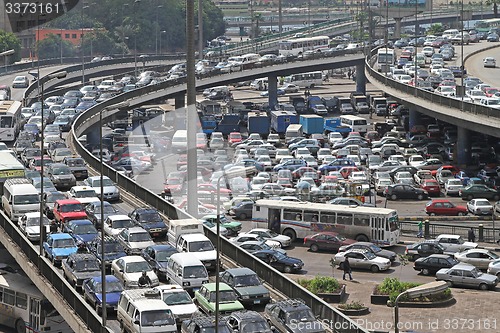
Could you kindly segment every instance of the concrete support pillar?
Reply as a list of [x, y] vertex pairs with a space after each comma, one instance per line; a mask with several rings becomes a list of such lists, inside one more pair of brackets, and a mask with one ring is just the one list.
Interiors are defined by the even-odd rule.
[[186, 104], [185, 103], [185, 94], [180, 94], [175, 96], [175, 107], [176, 111], [178, 109], [184, 108]]
[[275, 108], [278, 104], [277, 83], [277, 76], [275, 75], [272, 75], [268, 76], [268, 102], [271, 110], [274, 110]]
[[395, 27], [394, 36], [392, 36], [396, 39], [397, 39], [401, 38], [402, 22], [402, 18], [393, 18], [395, 22]]
[[411, 129], [413, 126], [421, 124], [420, 123], [420, 119], [419, 114], [416, 110], [410, 109], [409, 112], [409, 128]]
[[87, 135], [87, 145], [92, 146], [90, 147], [95, 147], [99, 148], [100, 141], [99, 134], [99, 127], [98, 122], [96, 125], [92, 126], [87, 130], [85, 134]]
[[458, 165], [462, 165], [466, 166], [470, 164], [471, 160], [471, 152], [470, 131], [463, 127], [458, 127], [457, 138], [456, 148], [456, 152], [457, 156], [455, 158], [458, 164]]
[[365, 68], [365, 64], [364, 62], [361, 64], [356, 65], [356, 92], [360, 92], [364, 94], [366, 94], [366, 83]]

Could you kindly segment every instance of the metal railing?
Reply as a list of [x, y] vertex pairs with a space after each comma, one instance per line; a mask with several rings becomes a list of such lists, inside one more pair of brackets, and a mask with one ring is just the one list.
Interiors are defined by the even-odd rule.
[[[469, 230], [473, 228], [478, 241], [492, 243], [499, 240], [499, 228], [486, 227], [481, 225], [477, 226], [469, 226], [445, 224], [429, 222], [429, 234], [425, 237], [434, 238], [441, 234], [448, 234], [459, 235], [466, 239], [467, 239]], [[399, 221], [401, 234], [407, 236], [416, 236], [418, 232], [418, 222], [414, 221]]]

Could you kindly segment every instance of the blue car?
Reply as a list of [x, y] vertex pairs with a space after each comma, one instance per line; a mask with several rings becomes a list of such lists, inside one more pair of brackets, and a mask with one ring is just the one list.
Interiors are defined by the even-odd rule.
[[24, 131], [31, 133], [36, 137], [34, 138], [38, 138], [40, 131], [39, 127], [35, 124], [31, 124], [25, 124], [23, 128]]
[[[85, 301], [92, 305], [96, 310], [99, 315], [102, 311], [102, 280], [101, 276], [98, 276], [85, 280], [82, 287]], [[118, 304], [119, 299], [121, 294], [124, 289], [120, 281], [113, 275], [106, 275], [105, 279], [106, 285], [106, 306], [107, 312], [116, 312]]]
[[70, 234], [74, 238], [76, 242], [82, 242], [86, 243], [90, 242], [95, 239], [99, 235], [97, 230], [90, 220], [72, 220], [65, 223], [63, 228], [63, 232]]
[[57, 233], [53, 234], [49, 234], [46, 241], [43, 244], [44, 255], [55, 265], [61, 265], [62, 260], [66, 259], [70, 254], [77, 252], [77, 247], [74, 238], [68, 233]]
[[355, 166], [355, 163], [350, 159], [345, 158], [341, 158], [333, 161], [327, 164], [325, 164], [321, 165], [318, 169], [318, 171], [325, 175], [329, 173], [331, 171], [337, 171], [346, 166]]
[[148, 247], [141, 251], [141, 256], [147, 261], [159, 278], [163, 280], [167, 280], [167, 276], [166, 273], [168, 260], [172, 254], [178, 253], [177, 249], [171, 245], [157, 244]]

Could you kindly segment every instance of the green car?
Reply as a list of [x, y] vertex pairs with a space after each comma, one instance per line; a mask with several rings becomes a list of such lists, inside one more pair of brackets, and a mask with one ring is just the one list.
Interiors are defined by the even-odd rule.
[[[220, 216], [221, 227], [222, 225], [228, 232], [228, 236], [237, 236], [240, 231], [241, 231], [242, 227], [241, 223], [240, 222], [232, 221], [228, 220], [226, 216], [222, 213]], [[205, 221], [209, 221], [215, 224], [217, 223], [217, 215], [206, 215], [200, 220]]]
[[462, 198], [462, 200], [467, 200], [469, 201], [475, 198], [484, 198], [490, 200], [498, 201], [500, 198], [500, 193], [498, 190], [490, 188], [483, 184], [473, 184], [475, 185], [470, 185], [459, 191], [459, 194]]
[[[194, 298], [195, 302], [199, 307], [202, 311], [209, 315], [215, 314], [216, 298], [216, 283], [208, 283], [203, 285], [199, 290], [194, 293]], [[236, 311], [245, 309], [244, 307], [237, 299], [237, 295], [230, 286], [225, 283], [219, 283], [219, 310], [221, 314], [227, 314]]]

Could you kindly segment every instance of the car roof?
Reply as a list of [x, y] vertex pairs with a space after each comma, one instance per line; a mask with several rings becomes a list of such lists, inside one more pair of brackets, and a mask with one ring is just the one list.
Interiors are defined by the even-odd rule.
[[238, 267], [236, 268], [231, 268], [226, 270], [226, 272], [230, 273], [233, 276], [253, 275], [257, 274], [252, 270], [250, 268], [244, 267]]
[[58, 205], [75, 204], [81, 204], [80, 202], [74, 199], [64, 199], [62, 200], [57, 200], [56, 203], [60, 204]]
[[50, 235], [52, 239], [56, 240], [63, 239], [73, 239], [71, 235], [67, 233], [55, 233], [57, 234], [52, 234]]
[[[226, 283], [220, 282], [219, 285], [219, 291], [232, 291], [233, 289], [228, 285]], [[216, 290], [216, 283], [208, 283], [204, 284], [204, 286], [207, 290], [211, 292], [215, 292]]]

